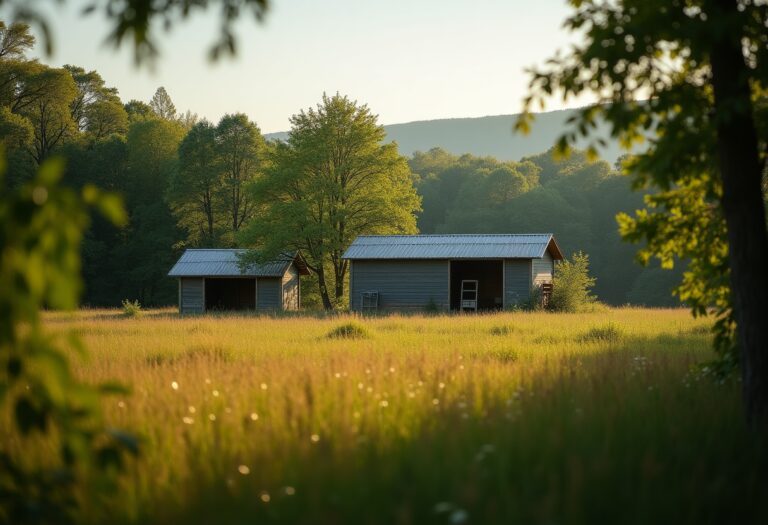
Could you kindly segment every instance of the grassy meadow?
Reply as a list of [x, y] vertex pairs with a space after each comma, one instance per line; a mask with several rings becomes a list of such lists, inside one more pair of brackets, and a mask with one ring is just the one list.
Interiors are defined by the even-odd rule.
[[[696, 365], [712, 358], [707, 324], [682, 310], [615, 309], [587, 314], [511, 313], [460, 316], [316, 317], [178, 317], [172, 310], [151, 311], [138, 318], [125, 318], [117, 311], [83, 311], [73, 314], [47, 314], [46, 327], [56, 333], [76, 332], [88, 347], [88, 358], [75, 360], [76, 375], [93, 382], [118, 381], [132, 388], [131, 396], [105, 398], [104, 411], [109, 424], [141, 435], [141, 457], [131, 461], [114, 497], [104, 503], [89, 502], [83, 521], [119, 523], [294, 523], [311, 524], [540, 523], [767, 523], [764, 500], [768, 493], [768, 455], [765, 444], [744, 429], [738, 382], [719, 384], [697, 371]], [[31, 454], [45, 454], [45, 445]]]

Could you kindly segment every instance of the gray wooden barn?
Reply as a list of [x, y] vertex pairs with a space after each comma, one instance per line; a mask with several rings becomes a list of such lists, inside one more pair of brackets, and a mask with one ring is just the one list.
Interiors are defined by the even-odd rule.
[[287, 310], [298, 310], [301, 303], [299, 276], [309, 274], [306, 266], [299, 253], [284, 256], [280, 260], [264, 264], [253, 264], [242, 270], [239, 265], [239, 257], [246, 250], [236, 249], [187, 249], [167, 275], [178, 278], [179, 286], [179, 313], [201, 313], [209, 311], [254, 310], [270, 311]]
[[534, 289], [539, 286], [545, 301], [551, 291], [555, 261], [564, 258], [552, 234], [455, 234], [451, 235], [413, 235], [359, 236], [342, 256], [350, 262], [350, 308], [354, 311], [381, 310], [423, 310], [430, 307], [440, 310], [485, 310], [500, 309], [528, 301]]

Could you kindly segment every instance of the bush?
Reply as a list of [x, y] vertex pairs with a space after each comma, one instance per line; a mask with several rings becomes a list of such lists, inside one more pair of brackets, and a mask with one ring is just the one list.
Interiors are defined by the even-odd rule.
[[435, 298], [430, 297], [429, 301], [427, 303], [424, 308], [424, 312], [427, 314], [436, 314], [440, 312], [440, 309], [437, 303], [434, 299]]
[[614, 343], [619, 341], [623, 335], [623, 331], [620, 326], [613, 323], [609, 323], [602, 326], [592, 328], [580, 338], [580, 342], [601, 342]]
[[565, 260], [558, 263], [553, 280], [553, 289], [549, 304], [550, 309], [565, 312], [577, 312], [589, 309], [597, 299], [590, 293], [595, 284], [595, 278], [589, 276], [589, 256], [579, 251], [571, 257], [571, 261]]
[[330, 331], [327, 335], [328, 338], [342, 338], [351, 339], [368, 338], [370, 335], [368, 330], [361, 324], [354, 322], [349, 322], [336, 327]]
[[122, 302], [122, 307], [124, 316], [129, 317], [139, 317], [142, 313], [142, 308], [138, 300], [132, 301], [125, 299]]

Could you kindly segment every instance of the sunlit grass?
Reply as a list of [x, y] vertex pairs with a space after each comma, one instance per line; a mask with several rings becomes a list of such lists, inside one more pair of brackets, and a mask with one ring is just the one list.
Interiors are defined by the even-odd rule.
[[[717, 385], [695, 372], [695, 364], [712, 358], [708, 330], [682, 310], [619, 309], [587, 314], [524, 313], [458, 316], [314, 317], [179, 317], [171, 310], [145, 312], [141, 318], [125, 318], [120, 311], [86, 311], [46, 316], [48, 328], [57, 332], [76, 331], [89, 349], [88, 360], [75, 360], [76, 374], [92, 382], [117, 380], [133, 388], [131, 396], [107, 398], [103, 406], [110, 425], [136, 431], [143, 437], [141, 458], [130, 464], [119, 493], [109, 505], [109, 520], [160, 523], [555, 523], [750, 522], [766, 514], [749, 503], [766, 495], [768, 464], [765, 447], [743, 429], [738, 383]], [[106, 517], [93, 504], [88, 519], [103, 521]]]

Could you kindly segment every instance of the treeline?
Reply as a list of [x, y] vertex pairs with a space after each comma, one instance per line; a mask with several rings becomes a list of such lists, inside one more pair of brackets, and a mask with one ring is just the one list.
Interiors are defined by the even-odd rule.
[[[254, 211], [245, 188], [255, 178], [266, 155], [266, 145], [257, 126], [242, 114], [226, 115], [215, 125], [199, 120], [193, 112], [178, 113], [167, 92], [161, 86], [150, 101], [121, 101], [115, 88], [107, 86], [98, 72], [71, 65], [53, 69], [26, 56], [36, 41], [25, 24], [7, 26], [0, 21], [0, 135], [6, 154], [9, 185], [31, 178], [41, 163], [54, 154], [66, 158], [65, 182], [75, 187], [89, 184], [122, 194], [128, 215], [128, 225], [119, 229], [96, 215], [83, 245], [84, 304], [114, 306], [124, 298], [138, 299], [142, 304], [154, 305], [173, 304], [176, 299], [176, 284], [165, 275], [184, 246], [234, 246], [237, 231]], [[209, 189], [207, 204], [214, 222], [197, 212], [193, 202], [202, 183]], [[215, 164], [212, 174], [207, 172], [201, 158]], [[208, 158], [205, 147], [215, 153]]]
[[176, 283], [165, 275], [185, 247], [258, 247], [262, 257], [273, 257], [283, 250], [302, 250], [313, 273], [303, 294], [306, 303], [329, 308], [344, 306], [348, 266], [340, 257], [356, 235], [396, 233], [553, 232], [567, 254], [581, 250], [589, 254], [599, 299], [612, 304], [675, 304], [669, 293], [680, 273], [637, 266], [632, 259], [637, 248], [620, 241], [614, 215], [642, 207], [642, 195], [631, 191], [627, 180], [604, 161], [591, 161], [578, 151], [565, 160], [556, 160], [551, 151], [514, 162], [467, 155], [455, 156], [438, 148], [404, 159], [367, 107], [340, 96], [324, 97], [318, 106], [292, 116], [292, 129], [283, 141], [265, 141], [257, 125], [244, 114], [225, 115], [217, 124], [202, 120], [189, 111], [180, 114], [162, 86], [150, 101], [122, 101], [116, 89], [108, 86], [98, 73], [75, 66], [54, 69], [26, 57], [35, 42], [26, 25], [0, 26], [0, 135], [7, 159], [10, 184], [28, 179], [45, 159], [56, 153], [66, 158], [66, 183], [76, 186], [91, 184], [123, 195], [129, 223], [120, 229], [95, 216], [83, 246], [84, 305], [115, 306], [124, 298], [135, 299], [148, 306], [176, 303]]
[[601, 301], [616, 305], [629, 303], [656, 306], [678, 305], [670, 290], [680, 281], [682, 268], [678, 266], [672, 271], [655, 266], [641, 267], [633, 260], [638, 247], [621, 241], [615, 218], [618, 212], [632, 213], [644, 207], [643, 195], [630, 189], [630, 181], [605, 161], [588, 159], [584, 152], [574, 150], [568, 158], [558, 159], [553, 150], [525, 158], [518, 162], [499, 161], [491, 157], [456, 156], [436, 148], [425, 153], [417, 151], [409, 161], [417, 189], [423, 200], [418, 226], [421, 233], [486, 233], [531, 232], [554, 233], [561, 247], [568, 256], [578, 251], [589, 253], [591, 273], [598, 279], [594, 291]]

